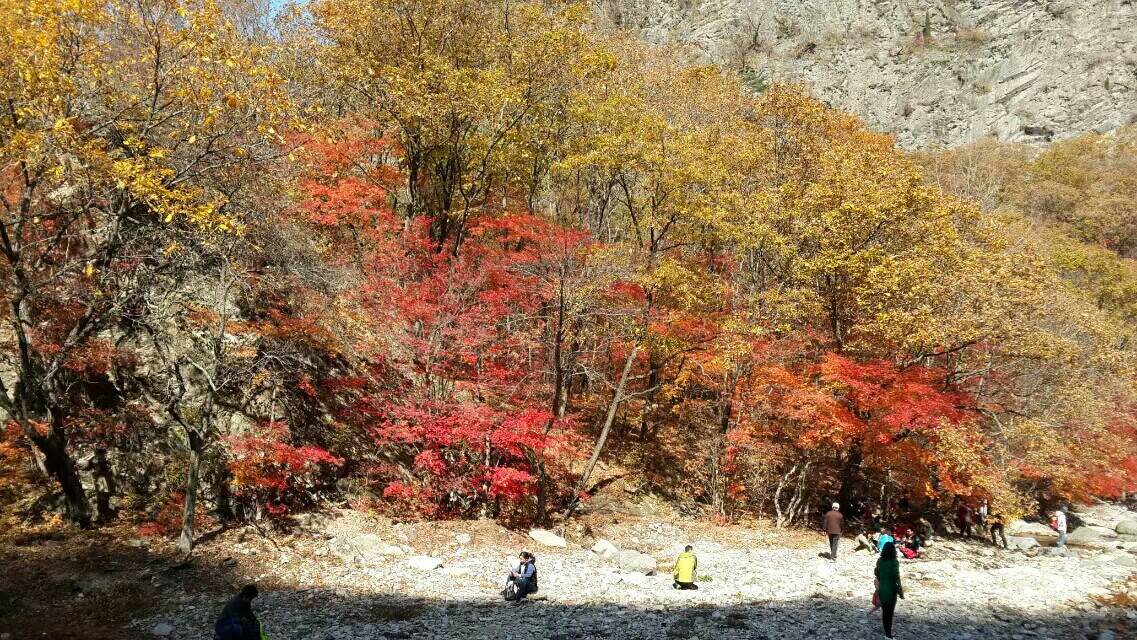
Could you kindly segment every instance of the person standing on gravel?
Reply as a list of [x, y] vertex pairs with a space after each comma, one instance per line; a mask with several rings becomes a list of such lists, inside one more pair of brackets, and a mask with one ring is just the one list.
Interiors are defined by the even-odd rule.
[[893, 621], [898, 598], [903, 599], [904, 593], [900, 579], [899, 564], [895, 543], [889, 542], [884, 545], [874, 571], [877, 582], [877, 592], [882, 612], [882, 618], [885, 635], [888, 640], [893, 640]]
[[843, 515], [839, 512], [840, 504], [835, 502], [831, 504], [831, 509], [823, 516], [821, 526], [822, 533], [828, 536], [830, 551], [830, 559], [836, 562], [840, 537], [843, 533], [844, 519]]
[[998, 546], [996, 535], [1000, 536], [1002, 540], [1002, 545], [1004, 549], [1008, 547], [1003, 520], [1003, 516], [999, 514], [991, 514], [989, 517], [989, 527], [992, 544]]

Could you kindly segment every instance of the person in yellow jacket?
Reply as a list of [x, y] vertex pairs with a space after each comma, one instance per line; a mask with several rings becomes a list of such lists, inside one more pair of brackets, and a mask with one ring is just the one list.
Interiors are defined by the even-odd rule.
[[687, 545], [683, 553], [680, 554], [673, 570], [673, 576], [674, 580], [673, 589], [692, 590], [699, 588], [695, 583], [698, 560], [693, 552], [693, 546]]

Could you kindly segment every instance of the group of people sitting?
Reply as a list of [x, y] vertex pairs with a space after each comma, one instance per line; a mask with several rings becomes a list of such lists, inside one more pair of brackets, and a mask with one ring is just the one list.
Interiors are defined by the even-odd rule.
[[924, 537], [917, 530], [906, 524], [899, 524], [892, 527], [884, 526], [878, 531], [867, 529], [861, 532], [855, 539], [857, 546], [853, 551], [867, 550], [877, 553], [881, 552], [888, 543], [893, 543], [899, 555], [907, 559], [917, 558], [924, 544]]

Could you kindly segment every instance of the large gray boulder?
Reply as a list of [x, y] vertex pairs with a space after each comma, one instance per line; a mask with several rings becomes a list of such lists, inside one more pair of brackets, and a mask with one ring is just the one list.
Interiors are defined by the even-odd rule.
[[619, 567], [625, 571], [640, 573], [644, 575], [654, 575], [657, 569], [657, 563], [655, 557], [632, 550], [623, 550], [615, 554], [614, 560]]
[[1094, 548], [1112, 548], [1116, 546], [1118, 542], [1117, 533], [1113, 530], [1105, 527], [1097, 526], [1085, 526], [1079, 528], [1068, 534], [1066, 541], [1068, 545], [1080, 546]]
[[565, 539], [550, 531], [537, 529], [529, 532], [529, 536], [536, 541], [544, 546], [564, 548], [568, 545]]
[[333, 552], [338, 556], [349, 566], [375, 564], [384, 556], [402, 552], [398, 548], [385, 543], [375, 534], [359, 534], [341, 537], [335, 541], [331, 548]]
[[1046, 524], [1026, 522], [1022, 520], [1014, 520], [1006, 526], [1006, 531], [1008, 535], [1019, 536], [1040, 537], [1057, 537], [1058, 533]]
[[1014, 550], [1016, 549], [1025, 551], [1034, 548], [1041, 547], [1040, 543], [1033, 537], [1021, 536], [1011, 536], [1007, 538], [1008, 548]]
[[1123, 520], [1116, 525], [1115, 530], [1119, 535], [1137, 535], [1137, 520]]

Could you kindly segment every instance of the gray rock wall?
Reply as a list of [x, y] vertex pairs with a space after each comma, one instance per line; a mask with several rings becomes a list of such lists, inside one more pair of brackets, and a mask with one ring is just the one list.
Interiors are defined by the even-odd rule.
[[605, 0], [607, 14], [619, 25], [656, 44], [675, 43], [688, 45], [697, 60], [739, 70], [757, 70], [769, 79], [806, 82], [824, 101], [862, 116], [873, 128], [895, 133], [901, 146], [916, 148], [936, 143], [955, 144], [986, 137], [1023, 142], [1043, 142], [1093, 130], [1107, 131], [1137, 119], [1137, 0], [705, 0]]

